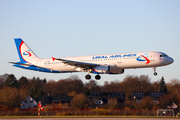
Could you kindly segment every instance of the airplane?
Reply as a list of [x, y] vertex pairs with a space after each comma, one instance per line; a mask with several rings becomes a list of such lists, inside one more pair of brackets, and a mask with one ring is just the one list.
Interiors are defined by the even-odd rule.
[[12, 63], [14, 67], [17, 67], [25, 69], [43, 72], [54, 73], [58, 73], [87, 72], [87, 75], [84, 77], [88, 80], [92, 78], [91, 77], [90, 73], [98, 74], [95, 76], [96, 81], [101, 79], [101, 77], [99, 74], [109, 74], [113, 75], [118, 74], [123, 74], [125, 70], [126, 69], [147, 68], [151, 67], [154, 71], [154, 75], [157, 75], [156, 68], [157, 67], [168, 65], [174, 62], [173, 58], [169, 57], [169, 56], [162, 52], [157, 52], [153, 51], [147, 52], [122, 53], [115, 54], [93, 55], [89, 56], [69, 57], [64, 57], [58, 58], [52, 57], [48, 59], [42, 59], [36, 56], [36, 55], [25, 43], [21, 38], [16, 38], [14, 39], [19, 56], [20, 62], [10, 62], [8, 63]]

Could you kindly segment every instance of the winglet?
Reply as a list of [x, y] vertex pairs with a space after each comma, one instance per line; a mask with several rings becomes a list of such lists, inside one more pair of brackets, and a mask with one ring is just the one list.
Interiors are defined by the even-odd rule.
[[53, 57], [52, 58], [53, 61], [57, 59]]

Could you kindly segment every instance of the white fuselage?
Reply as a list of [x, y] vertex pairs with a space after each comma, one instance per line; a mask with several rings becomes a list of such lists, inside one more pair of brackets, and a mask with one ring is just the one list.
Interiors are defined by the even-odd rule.
[[[153, 67], [157, 67], [167, 65], [172, 63], [173, 61], [173, 59], [169, 57], [161, 57], [159, 56], [165, 54], [161, 52], [137, 52], [135, 53], [130, 53], [112, 54], [98, 55], [88, 56], [72, 57], [60, 58], [63, 59], [75, 61], [86, 63], [93, 63], [103, 65], [101, 66], [107, 65], [111, 66], [111, 69], [129, 69], [140, 68]], [[54, 60], [52, 58], [50, 59], [40, 59], [31, 63], [38, 66], [49, 69], [59, 71], [75, 72], [82, 71], [81, 68], [76, 67], [69, 65], [64, 64], [62, 61]], [[146, 59], [142, 57], [141, 58], [142, 61], [138, 61], [137, 58], [144, 54], [145, 54], [149, 55], [145, 58], [149, 59], [150, 62], [148, 64]]]

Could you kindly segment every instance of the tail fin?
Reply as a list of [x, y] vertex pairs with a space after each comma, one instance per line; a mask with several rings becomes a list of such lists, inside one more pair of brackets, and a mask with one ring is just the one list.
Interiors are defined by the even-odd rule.
[[16, 46], [19, 56], [21, 64], [22, 63], [31, 63], [31, 61], [35, 59], [39, 59], [34, 53], [24, 42], [21, 38], [16, 38], [14, 39]]

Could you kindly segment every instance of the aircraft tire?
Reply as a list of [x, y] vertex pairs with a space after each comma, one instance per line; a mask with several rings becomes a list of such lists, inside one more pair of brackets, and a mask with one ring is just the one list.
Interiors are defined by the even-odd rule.
[[155, 72], [154, 75], [155, 77], [157, 74], [157, 72]]
[[96, 80], [100, 80], [101, 78], [101, 76], [99, 74], [95, 76], [95, 78]]
[[88, 80], [91, 79], [91, 75], [87, 74], [89, 75], [87, 75], [84, 77]]

